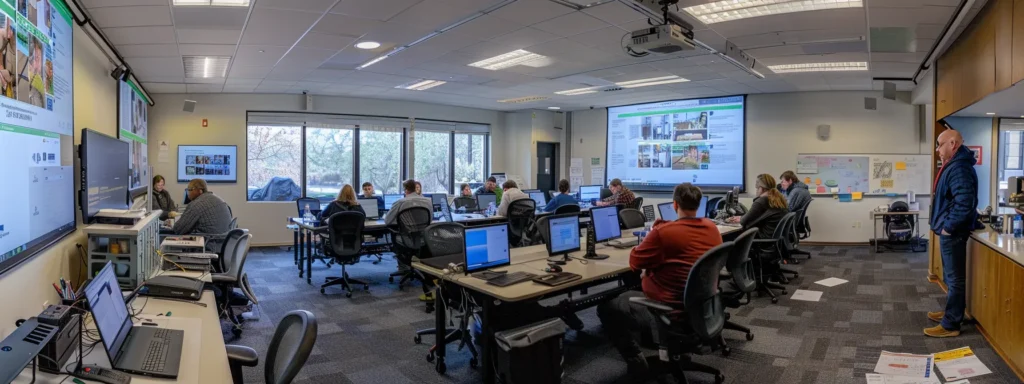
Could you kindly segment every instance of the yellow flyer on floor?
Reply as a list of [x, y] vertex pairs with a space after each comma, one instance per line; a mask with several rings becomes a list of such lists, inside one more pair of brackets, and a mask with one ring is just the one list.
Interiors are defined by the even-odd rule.
[[965, 379], [991, 373], [991, 372], [978, 358], [968, 346], [956, 349], [942, 352], [934, 354], [934, 359], [936, 367], [943, 375], [946, 381]]

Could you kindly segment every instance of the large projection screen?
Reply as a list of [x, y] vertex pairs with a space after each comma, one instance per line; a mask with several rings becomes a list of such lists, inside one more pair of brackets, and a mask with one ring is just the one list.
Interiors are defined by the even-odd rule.
[[618, 178], [629, 188], [637, 191], [668, 192], [680, 183], [691, 182], [707, 192], [722, 192], [737, 187], [745, 190], [745, 96], [724, 97], [667, 101], [612, 107], [608, 107], [605, 185], [612, 179]]

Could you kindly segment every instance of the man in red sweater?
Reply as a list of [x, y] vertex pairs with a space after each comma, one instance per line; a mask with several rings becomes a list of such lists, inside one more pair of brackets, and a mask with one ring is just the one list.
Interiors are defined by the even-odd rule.
[[643, 271], [642, 292], [627, 292], [614, 299], [599, 305], [597, 310], [603, 329], [626, 361], [629, 373], [634, 382], [643, 382], [648, 377], [648, 365], [633, 332], [651, 336], [651, 340], [658, 340], [656, 319], [644, 305], [630, 303], [629, 297], [645, 297], [682, 308], [682, 298], [688, 275], [696, 261], [707, 251], [722, 243], [722, 237], [715, 224], [709, 219], [696, 216], [703, 195], [699, 188], [687, 182], [675, 187], [673, 195], [673, 206], [679, 218], [671, 222], [659, 220], [654, 223], [654, 227], [642, 243], [632, 250], [630, 257], [630, 266], [635, 271]]

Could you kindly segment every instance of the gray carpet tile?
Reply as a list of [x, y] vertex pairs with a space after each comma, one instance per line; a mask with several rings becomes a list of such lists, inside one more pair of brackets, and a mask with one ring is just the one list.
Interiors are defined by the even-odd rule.
[[[801, 274], [787, 285], [788, 295], [774, 305], [766, 298], [755, 297], [751, 304], [731, 311], [733, 321], [752, 328], [756, 339], [747, 342], [741, 332], [723, 331], [733, 353], [727, 358], [718, 354], [695, 356], [694, 360], [723, 370], [729, 383], [783, 383], [842, 384], [863, 383], [865, 373], [871, 372], [881, 350], [915, 353], [937, 352], [969, 345], [994, 373], [969, 380], [975, 384], [1021, 382], [972, 325], [965, 325], [962, 337], [935, 340], [922, 335], [922, 329], [933, 325], [924, 314], [942, 307], [946, 297], [937, 285], [926, 281], [927, 257], [925, 253], [871, 253], [868, 247], [829, 247], [808, 247], [814, 258], [790, 267]], [[369, 292], [358, 291], [349, 299], [336, 287], [329, 288], [325, 295], [318, 290], [326, 275], [337, 276], [341, 269], [318, 262], [313, 266], [314, 286], [307, 285], [292, 262], [292, 253], [283, 248], [253, 248], [245, 266], [260, 303], [260, 320], [247, 322], [241, 337], [227, 342], [254, 347], [264, 358], [277, 321], [289, 310], [306, 309], [318, 316], [319, 332], [316, 346], [306, 365], [297, 378], [296, 383], [389, 383], [480, 383], [481, 375], [469, 366], [469, 352], [449, 343], [447, 375], [439, 376], [425, 358], [434, 338], [428, 335], [420, 346], [412, 343], [415, 330], [433, 327], [433, 315], [425, 313], [418, 285], [400, 291], [386, 276], [395, 269], [395, 262], [389, 254], [376, 266], [369, 259], [348, 268], [349, 275], [369, 282]], [[587, 326], [582, 332], [568, 331], [566, 339], [564, 384], [629, 383], [625, 375], [625, 365], [603, 335], [594, 308], [578, 314]], [[794, 301], [787, 298], [797, 289], [824, 291], [821, 302]], [[263, 383], [263, 359], [258, 367], [245, 369], [246, 383]], [[812, 283], [830, 276], [845, 279], [851, 282], [831, 288]], [[688, 377], [691, 383], [713, 383], [711, 376], [692, 372]]]

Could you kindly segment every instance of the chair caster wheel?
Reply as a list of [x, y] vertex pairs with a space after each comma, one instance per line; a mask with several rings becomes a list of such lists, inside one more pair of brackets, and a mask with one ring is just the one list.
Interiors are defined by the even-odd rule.
[[415, 336], [414, 337], [414, 344], [418, 344], [417, 345], [422, 343], [422, 340], [421, 336], [417, 335]]
[[476, 368], [478, 367], [478, 359], [474, 357], [470, 359], [469, 363], [470, 367], [475, 369]]
[[325, 294], [325, 289], [323, 288], [321, 288], [320, 291], [321, 294]]
[[725, 347], [722, 351], [722, 356], [727, 357], [731, 354], [731, 348], [727, 347]]
[[721, 384], [725, 382], [725, 377], [723, 374], [719, 374], [715, 376], [715, 383], [717, 384]]
[[428, 353], [426, 357], [427, 362], [434, 362], [435, 358], [435, 354], [432, 352], [430, 353]]
[[394, 283], [394, 277], [389, 277], [389, 283]]
[[236, 329], [232, 329], [232, 334], [236, 337], [240, 337], [242, 330], [240, 329], [234, 328]]
[[799, 278], [799, 274], [794, 274], [794, 279]]
[[749, 332], [746, 336], [746, 340], [748, 341], [752, 341], [754, 338], [754, 334], [750, 333]]
[[778, 302], [778, 298], [772, 298], [772, 300], [771, 300], [773, 304], [777, 304]]
[[345, 298], [350, 298], [352, 297], [352, 293], [351, 291], [347, 291], [345, 296], [347, 297]]
[[446, 370], [446, 364], [445, 364], [443, 359], [438, 359], [435, 364], [435, 369], [438, 374], [443, 375], [445, 374]]

